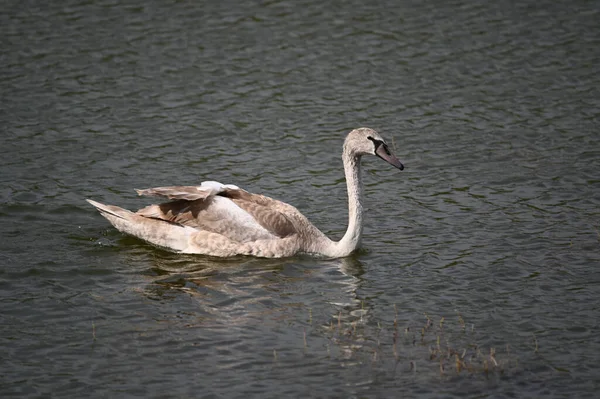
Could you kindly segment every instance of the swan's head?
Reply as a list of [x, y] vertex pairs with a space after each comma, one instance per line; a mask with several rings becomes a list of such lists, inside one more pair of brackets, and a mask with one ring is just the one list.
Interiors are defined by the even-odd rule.
[[384, 139], [375, 130], [368, 128], [359, 128], [350, 132], [347, 137], [344, 144], [344, 153], [347, 153], [353, 156], [374, 155], [384, 160], [393, 166], [401, 170], [405, 169], [403, 165], [390, 150]]

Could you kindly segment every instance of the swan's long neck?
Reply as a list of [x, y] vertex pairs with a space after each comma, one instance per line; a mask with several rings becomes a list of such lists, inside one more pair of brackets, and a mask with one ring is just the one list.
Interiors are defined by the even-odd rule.
[[347, 230], [342, 239], [338, 242], [334, 244], [335, 256], [344, 256], [348, 255], [358, 247], [361, 240], [363, 228], [363, 209], [361, 201], [362, 197], [362, 186], [360, 164], [360, 156], [355, 155], [345, 150], [342, 157], [343, 161], [348, 194], [349, 218]]

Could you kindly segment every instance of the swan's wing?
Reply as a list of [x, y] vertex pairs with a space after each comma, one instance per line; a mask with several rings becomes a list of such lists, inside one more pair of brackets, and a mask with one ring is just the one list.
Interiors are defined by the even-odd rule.
[[254, 218], [259, 224], [270, 232], [280, 237], [285, 237], [298, 232], [297, 222], [300, 218], [304, 218], [295, 207], [263, 195], [254, 194], [241, 189], [236, 189], [228, 188], [219, 193], [219, 196], [226, 197]]
[[180, 186], [155, 188], [137, 191], [142, 195], [163, 196], [175, 201], [149, 206], [138, 211], [137, 215], [165, 220], [201, 230], [205, 230], [220, 234], [239, 242], [245, 242], [263, 239], [282, 238], [298, 232], [293, 222], [293, 211], [298, 212], [294, 207], [262, 195], [253, 194], [232, 185], [225, 185], [215, 182], [205, 182], [200, 186]]
[[227, 189], [238, 189], [238, 187], [233, 185], [224, 185], [220, 183], [212, 181], [207, 181], [198, 186], [176, 186], [160, 187], [140, 190], [136, 189], [136, 192], [141, 196], [148, 196], [165, 197], [169, 199], [176, 200], [180, 199], [185, 200], [192, 201], [200, 199], [206, 199]]
[[170, 187], [160, 187], [140, 190], [136, 189], [136, 192], [141, 196], [145, 196], [164, 197], [170, 199], [182, 199], [191, 201], [208, 197], [211, 193], [205, 190], [199, 190], [199, 187], [193, 186], [172, 186]]

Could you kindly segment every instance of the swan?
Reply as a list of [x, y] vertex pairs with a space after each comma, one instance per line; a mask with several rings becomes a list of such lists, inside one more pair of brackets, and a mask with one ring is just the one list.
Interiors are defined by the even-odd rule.
[[342, 156], [348, 193], [349, 219], [347, 230], [340, 241], [333, 241], [318, 229], [293, 206], [266, 196], [251, 193], [233, 185], [210, 181], [202, 182], [200, 186], [173, 186], [136, 190], [139, 195], [165, 197], [172, 201], [148, 206], [135, 212], [87, 199], [115, 228], [124, 233], [132, 235], [156, 246], [180, 253], [199, 254], [221, 257], [240, 255], [275, 258], [304, 254], [335, 258], [348, 256], [360, 245], [363, 228], [362, 188], [360, 162], [362, 155], [375, 155], [402, 171], [405, 167], [390, 151], [385, 141], [374, 129], [360, 128], [351, 131], [345, 139]]

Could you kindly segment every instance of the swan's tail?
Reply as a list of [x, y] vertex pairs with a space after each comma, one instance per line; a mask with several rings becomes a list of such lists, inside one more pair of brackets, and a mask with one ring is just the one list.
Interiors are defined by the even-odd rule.
[[186, 252], [190, 244], [190, 235], [194, 233], [194, 229], [164, 220], [145, 217], [116, 206], [102, 204], [93, 200], [87, 199], [88, 202], [100, 211], [101, 215], [107, 219], [115, 228], [124, 233], [134, 236], [157, 246], [180, 252]]

